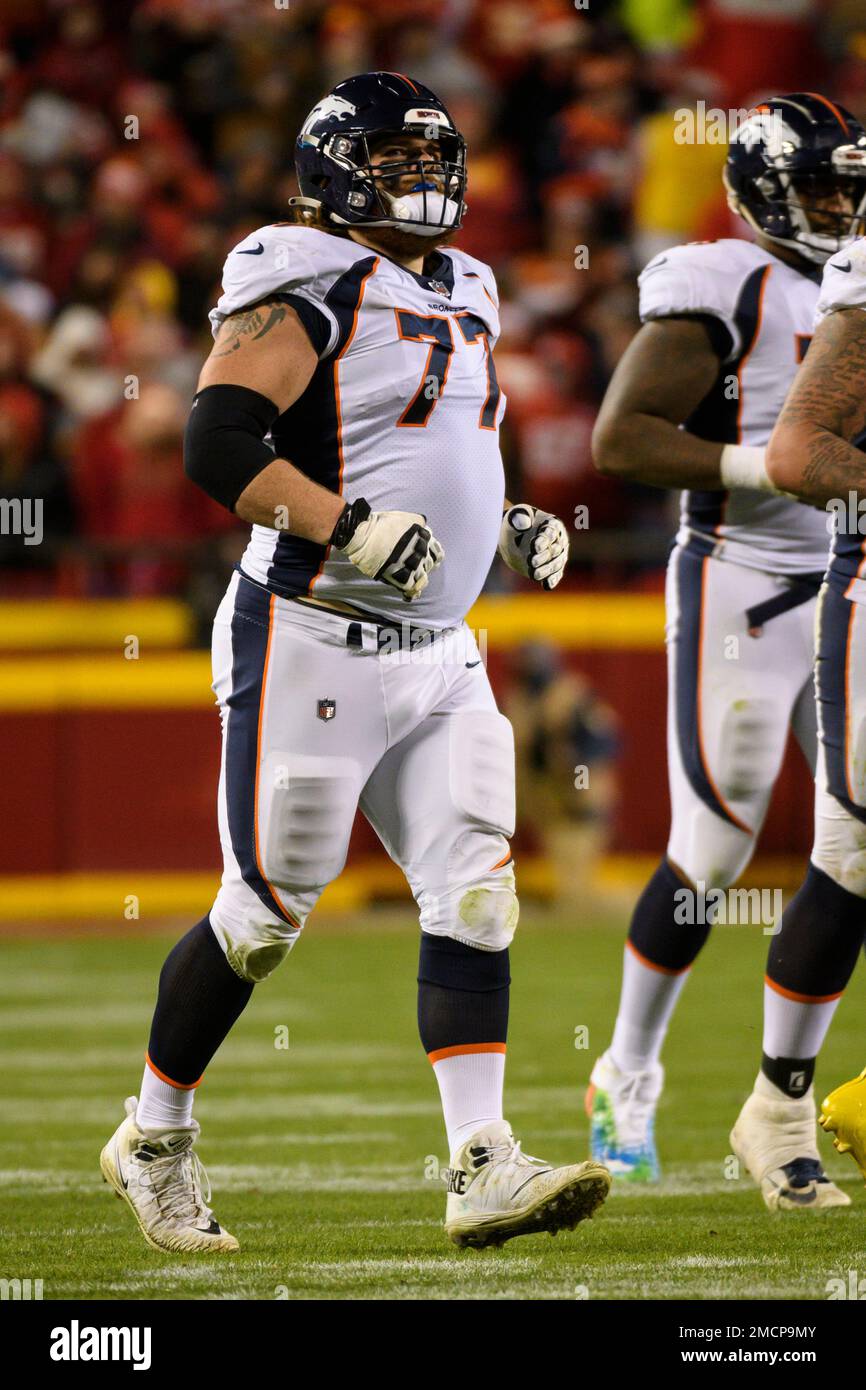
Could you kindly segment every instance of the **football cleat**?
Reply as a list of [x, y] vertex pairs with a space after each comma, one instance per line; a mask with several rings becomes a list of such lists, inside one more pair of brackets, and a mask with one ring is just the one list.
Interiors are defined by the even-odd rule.
[[190, 1127], [171, 1132], [141, 1131], [136, 1122], [137, 1097], [125, 1100], [126, 1117], [100, 1154], [100, 1166], [104, 1179], [114, 1188], [116, 1195], [128, 1203], [148, 1244], [158, 1250], [170, 1253], [195, 1251], [234, 1252], [240, 1248], [236, 1238], [220, 1226], [207, 1204], [210, 1199], [210, 1189], [202, 1163], [192, 1148], [201, 1128], [195, 1120]]
[[480, 1248], [499, 1245], [513, 1237], [546, 1231], [552, 1235], [564, 1228], [573, 1229], [580, 1221], [591, 1217], [607, 1196], [612, 1179], [602, 1165], [590, 1161], [555, 1169], [541, 1160], [523, 1154], [506, 1121], [493, 1122], [472, 1136], [454, 1155], [447, 1176], [448, 1192], [444, 1233], [458, 1246]]
[[812, 1086], [802, 1098], [788, 1098], [760, 1072], [753, 1091], [747, 1099], [730, 1134], [732, 1151], [744, 1164], [760, 1189], [767, 1207], [772, 1211], [812, 1210], [850, 1205], [850, 1198], [829, 1179], [824, 1171], [817, 1146], [816, 1117]]
[[655, 1110], [663, 1087], [664, 1071], [659, 1062], [640, 1072], [623, 1072], [617, 1067], [608, 1051], [595, 1062], [585, 1098], [585, 1108], [590, 1120], [590, 1150], [592, 1158], [606, 1166], [614, 1177], [637, 1183], [653, 1183], [659, 1180], [660, 1172], [654, 1136]]
[[832, 1133], [834, 1146], [841, 1153], [850, 1153], [866, 1180], [866, 1068], [857, 1078], [838, 1087], [827, 1096], [822, 1104], [819, 1122], [826, 1131]]

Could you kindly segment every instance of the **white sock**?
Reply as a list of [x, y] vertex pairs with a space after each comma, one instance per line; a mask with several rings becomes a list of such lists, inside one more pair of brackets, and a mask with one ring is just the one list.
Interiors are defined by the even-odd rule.
[[136, 1123], [141, 1130], [164, 1132], [190, 1127], [195, 1088], [180, 1089], [161, 1079], [146, 1062], [144, 1070], [136, 1113]]
[[502, 1102], [504, 1079], [505, 1051], [476, 1051], [443, 1057], [432, 1064], [439, 1088], [451, 1156], [469, 1138], [486, 1124], [503, 1120]]
[[769, 1058], [816, 1058], [819, 1053], [841, 997], [821, 1002], [807, 1002], [789, 998], [766, 983], [764, 989], [764, 1010], [763, 1051]]
[[670, 1019], [680, 994], [690, 973], [689, 969], [673, 974], [650, 967], [627, 945], [624, 952], [623, 975], [619, 1008], [612, 1042], [609, 1051], [615, 1065], [625, 1072], [644, 1071], [658, 1061]]

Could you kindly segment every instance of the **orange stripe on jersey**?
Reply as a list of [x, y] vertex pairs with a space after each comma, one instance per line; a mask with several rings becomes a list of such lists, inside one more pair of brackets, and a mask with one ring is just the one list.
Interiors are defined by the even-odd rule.
[[488, 1053], [506, 1053], [506, 1043], [491, 1043], [469, 1044], [443, 1048], [427, 1054], [431, 1064], [435, 1064], [439, 1061], [452, 1057], [475, 1054]]
[[776, 983], [769, 976], [765, 975], [764, 980], [765, 984], [776, 993], [783, 997], [795, 1002], [810, 1004], [818, 1004], [832, 1002], [840, 998], [845, 990], [822, 996], [813, 996], [789, 990]]
[[634, 946], [630, 940], [626, 940], [626, 946], [640, 963], [646, 967], [658, 973], [673, 977], [686, 973], [692, 967], [688, 966], [676, 969], [661, 966], [650, 960], [646, 957]]
[[804, 95], [811, 97], [826, 106], [841, 125], [846, 134], [850, 134], [850, 128], [847, 121], [837, 106], [831, 101], [822, 95], [814, 92], [806, 92]]
[[760, 335], [762, 324], [765, 292], [772, 266], [768, 264], [764, 269], [761, 279], [759, 294], [756, 326], [751, 341], [748, 345], [745, 352], [738, 365], [737, 371], [738, 393], [737, 428], [737, 442], [742, 442], [742, 418], [744, 395], [742, 383], [742, 374]]
[[703, 668], [705, 626], [707, 605], [706, 592], [709, 569], [709, 556], [702, 561], [700, 624], [698, 643], [698, 663], [696, 689], [696, 724], [701, 762], [708, 782], [718, 802], [734, 825], [747, 834], [752, 835], [752, 829], [735, 815], [722, 796], [710, 771], [709, 764], [704, 744], [702, 710]]
[[503, 858], [495, 864], [486, 872], [492, 872], [504, 866], [510, 862], [512, 858], [512, 853], [510, 849]]
[[147, 1067], [160, 1079], [174, 1088], [183, 1091], [195, 1090], [201, 1083], [203, 1076], [193, 1083], [187, 1084], [178, 1083], [169, 1077], [155, 1066], [147, 1051], [145, 1055]]
[[[360, 282], [358, 297], [353, 316], [351, 327], [345, 343], [335, 358], [333, 365], [333, 385], [337, 424], [337, 445], [339, 462], [338, 485], [337, 492], [342, 495], [344, 464], [342, 416], [339, 383], [339, 363], [348, 351], [355, 334], [366, 288], [370, 278], [376, 271], [379, 265], [379, 257], [376, 257], [371, 266]], [[330, 550], [328, 544], [317, 572], [310, 581], [307, 591], [307, 596], [312, 596], [314, 587], [323, 572]]]
[[864, 558], [859, 562], [855, 576], [851, 580], [845, 590], [844, 595], [845, 599], [852, 599], [854, 586], [857, 581], [864, 578], [864, 571], [866, 571], [866, 539], [860, 545], [859, 549]]

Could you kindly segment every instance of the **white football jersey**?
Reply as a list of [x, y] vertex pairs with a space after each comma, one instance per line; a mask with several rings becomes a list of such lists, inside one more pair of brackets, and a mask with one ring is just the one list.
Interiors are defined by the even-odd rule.
[[[727, 351], [714, 386], [685, 425], [693, 433], [710, 441], [765, 446], [811, 337], [813, 318], [819, 290], [817, 279], [800, 272], [753, 243], [735, 238], [673, 247], [650, 262], [639, 276], [641, 321], [680, 315], [710, 316], [725, 326]], [[687, 489], [682, 494], [679, 542], [704, 546], [707, 554], [779, 575], [821, 572], [827, 564], [828, 538], [824, 513], [801, 503], [767, 493], [742, 489], [730, 491]]]
[[354, 241], [311, 228], [277, 224], [257, 229], [227, 256], [222, 294], [210, 317], [215, 334], [226, 315], [279, 295], [297, 308], [319, 351], [319, 365], [302, 397], [274, 423], [270, 438], [276, 452], [319, 483], [351, 501], [363, 496], [374, 510], [420, 511], [444, 549], [444, 559], [421, 596], [409, 605], [390, 586], [365, 577], [341, 553], [285, 532], [255, 525], [241, 564], [241, 571], [278, 594], [347, 602], [367, 611], [437, 629], [460, 624], [482, 588], [497, 548], [504, 498], [504, 475], [498, 437], [505, 402], [497, 383], [492, 353], [499, 331], [497, 289], [490, 268], [454, 248], [433, 254], [430, 274], [417, 274]]
[[[843, 309], [866, 309], [866, 236], [854, 242], [843, 251], [836, 254], [826, 263], [815, 316], [815, 328], [830, 313]], [[850, 599], [866, 603], [866, 538], [856, 527], [860, 519], [858, 511], [851, 519], [851, 527], [834, 526], [828, 575], [828, 582]], [[838, 524], [838, 511], [833, 520]]]

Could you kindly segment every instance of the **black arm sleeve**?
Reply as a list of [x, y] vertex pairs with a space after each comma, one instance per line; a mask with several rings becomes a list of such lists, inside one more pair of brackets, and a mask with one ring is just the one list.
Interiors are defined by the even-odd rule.
[[242, 493], [255, 476], [274, 461], [274, 451], [263, 441], [281, 412], [270, 399], [248, 388], [232, 385], [214, 385], [203, 389], [195, 396], [185, 432], [184, 449], [184, 466], [187, 476], [213, 498], [231, 511]]

